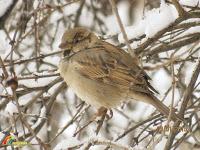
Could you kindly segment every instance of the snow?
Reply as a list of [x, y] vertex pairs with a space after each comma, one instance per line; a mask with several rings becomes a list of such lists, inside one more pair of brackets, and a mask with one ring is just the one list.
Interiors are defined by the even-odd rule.
[[6, 90], [7, 94], [12, 95], [13, 95], [13, 92], [10, 86], [5, 88], [7, 89]]
[[163, 148], [166, 143], [167, 139], [166, 138], [162, 138], [162, 139], [158, 144], [154, 145], [154, 150], [159, 150]]
[[69, 5], [71, 6], [69, 7], [65, 7], [64, 10], [64, 14], [68, 16], [73, 14], [76, 13], [77, 9], [78, 11], [79, 5], [78, 3], [73, 3]]
[[[84, 7], [80, 16], [79, 22], [80, 24], [80, 26], [89, 27], [91, 27], [93, 22], [93, 18], [94, 18], [93, 14], [89, 13], [85, 7]], [[86, 17], [87, 19], [88, 20], [85, 19]]]
[[37, 121], [32, 127], [33, 129], [37, 127], [43, 120], [44, 119], [46, 118], [46, 109], [44, 105], [41, 109], [40, 116], [38, 117], [40, 117]]
[[[143, 19], [141, 19], [138, 23], [131, 26], [127, 26], [126, 25], [125, 30], [129, 39], [137, 38], [143, 35], [146, 35], [146, 39], [149, 38], [151, 38], [159, 31], [167, 27], [172, 23], [178, 18], [178, 13], [175, 7], [171, 4], [167, 4], [163, 1], [161, 1], [161, 3], [160, 8], [153, 9], [149, 11], [147, 11]], [[180, 3], [180, 4], [190, 6], [196, 7], [194, 6], [200, 6], [200, 0], [181, 0]], [[199, 31], [199, 27], [197, 26], [198, 27], [193, 27], [190, 32], [190, 30], [186, 31], [188, 32], [186, 33], [191, 33]], [[118, 37], [118, 39], [120, 43], [124, 43], [126, 41], [124, 41], [122, 33], [120, 33]], [[195, 20], [196, 19], [189, 19], [191, 20], [187, 20], [187, 22], [191, 22]], [[136, 48], [137, 42], [136, 41], [132, 48]], [[179, 36], [183, 36], [182, 34]]]
[[116, 24], [116, 20], [115, 16], [111, 15], [109, 16], [104, 19], [105, 21], [106, 27], [107, 25], [108, 30], [107, 34], [109, 35], [119, 33], [120, 31], [118, 24]]
[[[9, 50], [6, 50], [10, 48], [10, 46], [8, 40], [5, 39], [6, 35], [4, 31], [2, 30], [0, 30], [0, 36], [1, 34], [0, 39], [1, 42], [0, 47], [0, 54], [2, 58], [2, 55], [7, 55], [4, 53], [7, 53], [5, 52]], [[1, 4], [0, 5], [1, 8]], [[0, 2], [1, 3], [1, 0]]]
[[17, 107], [13, 102], [9, 102], [6, 106], [5, 111], [6, 112], [10, 115], [13, 115], [14, 113], [18, 113], [18, 111]]
[[0, 133], [0, 141], [4, 140], [2, 139], [5, 138], [5, 134], [1, 132]]
[[68, 137], [70, 138], [65, 139], [58, 143], [54, 149], [55, 150], [63, 150], [68, 148], [71, 147], [75, 146], [80, 144], [80, 140], [79, 142], [76, 138], [72, 137]]
[[182, 5], [191, 6], [191, 7], [200, 6], [200, 0], [181, 0], [178, 2]]
[[0, 17], [4, 15], [5, 14], [7, 10], [13, 2], [13, 0], [0, 0]]
[[[153, 37], [157, 32], [168, 26], [175, 21], [175, 20], [178, 16], [178, 14], [175, 7], [173, 5], [169, 5], [163, 2], [161, 2], [161, 4], [160, 8], [153, 9], [147, 12], [145, 16], [138, 24], [131, 26], [125, 28], [128, 38], [131, 39], [136, 38], [143, 35], [144, 34], [149, 38]], [[122, 34], [119, 34], [118, 41], [119, 39], [120, 43], [124, 43], [124, 40]]]
[[[145, 20], [141, 20], [137, 25], [131, 26], [126, 27], [126, 32], [128, 36], [129, 39], [134, 38], [136, 38], [144, 34], [145, 34], [146, 23]], [[120, 42], [124, 42], [122, 34], [119, 35], [119, 40]]]
[[[170, 76], [166, 73], [164, 69], [160, 69], [158, 70], [157, 70], [152, 79], [152, 84], [155, 89], [159, 91], [158, 92], [161, 94], [159, 95], [164, 95], [166, 91], [166, 88], [167, 90], [170, 86], [172, 82], [172, 80]], [[162, 77], [166, 78], [165, 79], [164, 81]]]
[[[117, 8], [118, 6], [118, 11], [122, 22], [124, 25], [128, 25], [129, 23], [129, 19], [127, 14], [129, 14], [127, 7], [129, 4], [129, 2], [127, 1], [121, 1], [120, 3], [119, 1]], [[117, 22], [117, 20], [114, 21]], [[118, 23], [117, 25], [119, 26]], [[116, 17], [115, 18], [116, 20]]]
[[[0, 85], [0, 93], [3, 93], [3, 87], [4, 86]], [[0, 100], [2, 100], [2, 97], [0, 95]], [[0, 104], [1, 104], [1, 103], [0, 102]]]
[[[120, 30], [119, 26], [117, 22], [116, 16], [112, 14], [113, 15], [107, 16], [104, 20], [106, 21], [104, 21], [106, 25], [107, 29], [108, 27], [108, 32], [105, 34], [109, 35], [113, 35], [120, 32]], [[127, 7], [127, 6], [131, 4], [125, 1], [120, 1], [122, 2], [119, 2], [117, 6], [119, 15], [124, 26], [126, 26], [130, 24], [131, 23], [129, 19], [127, 18], [127, 14], [129, 14]], [[142, 18], [143, 14], [143, 10], [144, 4], [143, 0], [139, 0], [141, 1], [137, 1], [136, 4], [138, 6], [134, 7], [133, 13], [134, 23], [139, 23]]]
[[154, 9], [147, 13], [146, 18], [146, 22], [145, 34], [150, 38], [154, 36], [158, 31], [168, 26], [175, 21], [175, 20], [178, 16], [178, 14], [174, 6], [173, 5], [169, 5], [164, 3], [161, 3], [161, 5], [159, 9]]

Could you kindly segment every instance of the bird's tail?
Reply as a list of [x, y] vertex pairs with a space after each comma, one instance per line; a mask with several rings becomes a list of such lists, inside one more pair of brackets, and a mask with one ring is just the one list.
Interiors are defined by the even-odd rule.
[[[137, 93], [138, 94], [137, 97], [135, 92], [134, 95], [135, 96], [132, 96], [135, 100], [142, 101], [146, 103], [148, 103], [152, 105], [161, 113], [167, 117], [169, 116], [170, 110], [167, 106], [163, 104], [160, 100], [153, 95], [149, 94], [145, 94], [147, 95], [145, 97], [144, 94], [141, 95]], [[183, 119], [172, 110], [171, 118], [173, 121], [177, 121], [178, 120], [183, 121]]]
[[[150, 97], [148, 96], [149, 97], [149, 101], [151, 105], [152, 105], [157, 109], [159, 109], [157, 110], [163, 114], [168, 117], [170, 112], [170, 109], [165, 105], [157, 98], [155, 96], [151, 95]], [[181, 121], [183, 120], [180, 116], [175, 113], [174, 110], [172, 110], [171, 119], [174, 121], [180, 120]]]

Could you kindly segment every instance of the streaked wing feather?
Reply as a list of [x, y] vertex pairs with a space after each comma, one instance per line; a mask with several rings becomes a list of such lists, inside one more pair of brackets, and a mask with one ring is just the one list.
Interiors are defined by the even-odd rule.
[[77, 55], [78, 57], [74, 56], [73, 60], [80, 64], [77, 70], [81, 74], [86, 77], [93, 80], [114, 86], [124, 89], [127, 89], [139, 92], [146, 93], [151, 93], [151, 91], [147, 88], [148, 86], [148, 79], [145, 79], [145, 74], [143, 74], [143, 71], [140, 71], [141, 69], [137, 67], [138, 70], [132, 70], [137, 66], [132, 66], [130, 69], [130, 64], [126, 64], [126, 61], [125, 61], [121, 52], [116, 50], [115, 53], [111, 53], [105, 49], [103, 48], [92, 48], [94, 49], [83, 50], [85, 51], [80, 51]]

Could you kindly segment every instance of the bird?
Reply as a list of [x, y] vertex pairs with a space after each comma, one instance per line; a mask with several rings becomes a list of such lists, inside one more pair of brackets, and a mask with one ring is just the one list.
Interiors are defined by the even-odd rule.
[[[100, 109], [100, 108], [111, 109], [117, 107], [122, 102], [130, 100], [139, 101], [147, 103], [155, 107], [159, 112], [167, 117], [170, 113], [170, 109], [159, 100], [154, 94], [159, 94], [153, 87], [150, 83], [151, 78], [147, 74], [138, 64], [130, 54], [124, 50], [110, 43], [105, 41], [98, 37], [95, 33], [84, 27], [76, 27], [71, 29], [67, 29], [62, 36], [61, 41], [59, 48], [63, 50], [63, 56], [59, 63], [58, 69], [61, 76], [67, 84], [79, 98], [94, 107]], [[172, 112], [171, 118], [173, 121], [180, 120], [180, 118], [173, 110]]]

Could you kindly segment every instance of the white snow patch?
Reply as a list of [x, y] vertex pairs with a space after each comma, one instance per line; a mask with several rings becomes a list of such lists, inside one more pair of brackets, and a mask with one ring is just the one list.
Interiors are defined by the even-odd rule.
[[[153, 9], [147, 12], [146, 15], [138, 24], [131, 26], [125, 28], [128, 38], [131, 39], [136, 38], [143, 35], [144, 34], [149, 38], [153, 37], [157, 32], [168, 26], [173, 22], [175, 21], [175, 20], [178, 16], [178, 14], [174, 6], [173, 5], [169, 5], [163, 2], [161, 2], [161, 4], [160, 8]], [[122, 34], [119, 34], [118, 39], [121, 43], [124, 43], [124, 40]]]
[[80, 140], [79, 142], [76, 138], [72, 137], [70, 137], [66, 139], [61, 141], [61, 142], [58, 143], [54, 149], [55, 150], [62, 150], [75, 146], [80, 144]]
[[0, 0], [0, 17], [4, 15], [5, 14], [7, 10], [13, 2], [13, 0]]
[[185, 5], [193, 7], [198, 6], [200, 6], [200, 0], [181, 0], [179, 2], [181, 5]]
[[147, 13], [146, 18], [146, 26], [145, 33], [148, 37], [152, 37], [159, 31], [168, 26], [173, 22], [175, 21], [175, 20], [178, 16], [178, 14], [174, 6], [172, 5], [168, 5], [164, 3], [161, 3], [161, 5], [159, 9], [154, 9]]
[[44, 107], [41, 108], [40, 116], [38, 117], [40, 117], [37, 121], [32, 127], [33, 129], [37, 127], [43, 120], [44, 119], [46, 118], [46, 108]]
[[[1, 40], [0, 49], [0, 53], [2, 58], [4, 58], [4, 54], [5, 56], [7, 51], [8, 54], [10, 46], [8, 40], [6, 39], [6, 35], [4, 31], [2, 30], [0, 30], [0, 42]], [[0, 0], [0, 4], [1, 2], [1, 0]], [[1, 8], [1, 3], [0, 6]]]
[[18, 113], [18, 111], [17, 107], [13, 102], [9, 102], [6, 106], [5, 111], [6, 112], [10, 115], [13, 115], [14, 113]]

